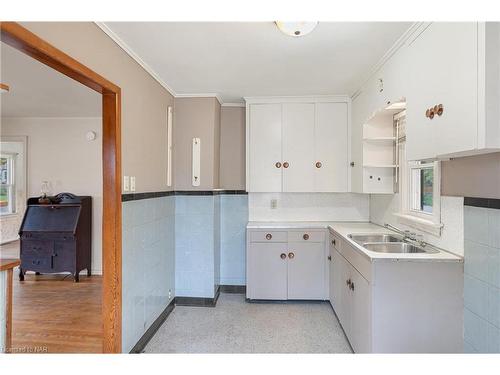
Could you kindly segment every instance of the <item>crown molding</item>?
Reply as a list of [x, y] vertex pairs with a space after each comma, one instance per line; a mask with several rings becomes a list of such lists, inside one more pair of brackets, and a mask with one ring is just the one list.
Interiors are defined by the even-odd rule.
[[234, 103], [228, 102], [226, 102], [221, 104], [222, 107], [246, 107], [245, 103], [233, 102]]
[[183, 94], [177, 94], [176, 93], [175, 98], [215, 98], [218, 100], [219, 104], [223, 105], [223, 103], [218, 93], [185, 93]]
[[288, 102], [302, 102], [306, 101], [317, 102], [333, 102], [350, 103], [351, 99], [349, 95], [301, 95], [299, 96], [273, 96], [251, 97], [244, 97], [245, 102], [246, 104], [267, 103], [280, 103], [285, 101]]
[[424, 26], [430, 23], [422, 22], [414, 22], [396, 41], [389, 49], [381, 58], [377, 63], [373, 65], [357, 89], [350, 95], [351, 99], [357, 98], [361, 92], [363, 88], [366, 84], [387, 61], [400, 49], [409, 41], [414, 34]]
[[95, 22], [96, 25], [107, 35], [134, 60], [148, 73], [164, 88], [173, 96], [176, 97], [175, 91], [164, 81], [160, 77], [155, 71], [134, 52], [122, 39], [103, 22]]

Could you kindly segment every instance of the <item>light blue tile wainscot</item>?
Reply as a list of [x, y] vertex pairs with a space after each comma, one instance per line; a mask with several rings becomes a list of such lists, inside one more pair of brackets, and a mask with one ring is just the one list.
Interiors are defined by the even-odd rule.
[[175, 215], [175, 245], [176, 253], [175, 262], [176, 296], [213, 298], [217, 282], [216, 267], [216, 260], [218, 256], [216, 229], [218, 225], [218, 220], [216, 206], [219, 200], [218, 196], [208, 195], [183, 195], [176, 196]]
[[500, 209], [465, 206], [464, 219], [465, 253], [464, 302], [464, 352], [475, 353], [500, 353]]
[[175, 196], [170, 196], [128, 201], [122, 203], [122, 283], [122, 352], [129, 352], [175, 296]]
[[220, 252], [221, 256], [220, 263], [220, 273], [221, 285], [246, 285], [246, 227], [248, 220], [248, 195], [220, 195], [220, 210], [221, 214], [220, 229]]

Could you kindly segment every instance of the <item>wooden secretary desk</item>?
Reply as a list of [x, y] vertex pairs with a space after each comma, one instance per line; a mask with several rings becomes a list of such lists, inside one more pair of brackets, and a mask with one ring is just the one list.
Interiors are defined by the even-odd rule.
[[26, 271], [34, 271], [38, 273], [56, 273], [69, 272], [73, 275], [75, 282], [79, 282], [79, 274], [81, 270], [87, 269], [87, 275], [91, 276], [91, 252], [92, 200], [91, 196], [77, 196], [67, 193], [62, 193], [52, 198], [54, 203], [44, 204], [39, 204], [39, 198], [28, 198], [27, 207], [19, 232], [21, 245], [20, 250], [21, 265], [20, 266], [19, 279], [23, 282]]

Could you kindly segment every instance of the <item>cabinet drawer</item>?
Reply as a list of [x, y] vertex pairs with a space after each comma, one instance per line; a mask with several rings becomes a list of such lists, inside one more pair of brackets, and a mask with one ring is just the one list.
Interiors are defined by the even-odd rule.
[[23, 240], [21, 243], [21, 253], [22, 257], [26, 256], [37, 257], [52, 256], [54, 251], [54, 242], [49, 240]]
[[288, 241], [291, 242], [324, 242], [326, 236], [324, 231], [316, 231], [302, 230], [300, 231], [292, 231], [288, 232]]
[[38, 271], [50, 271], [52, 268], [52, 256], [34, 256], [31, 255], [27, 256], [23, 256], [21, 262], [21, 267], [23, 270]]
[[287, 232], [285, 231], [280, 231], [271, 230], [267, 231], [250, 231], [249, 234], [250, 242], [287, 242]]

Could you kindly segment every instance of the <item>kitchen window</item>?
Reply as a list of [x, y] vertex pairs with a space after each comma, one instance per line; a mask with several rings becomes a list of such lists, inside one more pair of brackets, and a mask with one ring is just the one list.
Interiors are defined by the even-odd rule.
[[[398, 129], [398, 135], [397, 149], [399, 165], [398, 171], [399, 179], [400, 204], [399, 221], [404, 224], [435, 235], [440, 236], [442, 228], [440, 210], [440, 161], [434, 161], [429, 162], [423, 161], [406, 161], [406, 138], [404, 132], [404, 125]], [[405, 118], [398, 118], [399, 123], [404, 124]], [[396, 122], [396, 126], [400, 125]]]
[[14, 155], [2, 154], [0, 157], [0, 215], [7, 215], [12, 214], [16, 212], [15, 198], [15, 177], [14, 175], [15, 165]]

